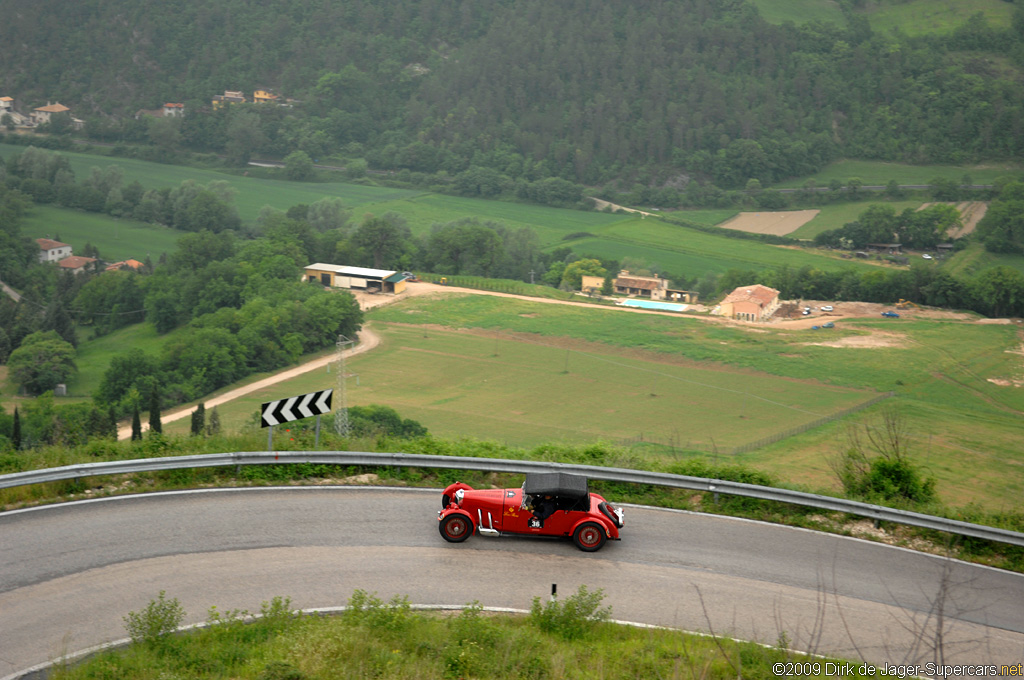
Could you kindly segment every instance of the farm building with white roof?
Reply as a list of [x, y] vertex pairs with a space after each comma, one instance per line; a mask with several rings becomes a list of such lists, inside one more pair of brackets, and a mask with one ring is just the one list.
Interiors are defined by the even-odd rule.
[[318, 282], [326, 287], [362, 290], [369, 292], [378, 292], [396, 294], [403, 292], [406, 286], [406, 277], [402, 274], [394, 271], [321, 263], [315, 263], [305, 266], [304, 279], [311, 282]]

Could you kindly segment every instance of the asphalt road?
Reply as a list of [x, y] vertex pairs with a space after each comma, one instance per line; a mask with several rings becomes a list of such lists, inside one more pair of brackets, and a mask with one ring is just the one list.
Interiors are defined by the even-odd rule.
[[1016, 664], [1024, 661], [1024, 576], [858, 540], [747, 521], [648, 508], [627, 507], [622, 539], [593, 554], [580, 553], [568, 541], [475, 536], [462, 544], [446, 544], [437, 533], [438, 492], [348, 487], [302, 487], [298, 488], [222, 490], [125, 497], [43, 507], [0, 514], [0, 677], [124, 636], [123, 615], [142, 608], [162, 590], [183, 602], [189, 623], [203, 621], [209, 608], [258, 610], [261, 602], [287, 595], [298, 608], [343, 606], [356, 588], [382, 596], [406, 595], [412, 603], [460, 605], [476, 601], [486, 606], [528, 609], [534, 597], [547, 598], [553, 582], [564, 597], [581, 585], [602, 589], [616, 619], [720, 633], [773, 644], [784, 631], [794, 648], [878, 663], [924, 663], [939, 660], [934, 643], [941, 629], [943, 662], [967, 664]]

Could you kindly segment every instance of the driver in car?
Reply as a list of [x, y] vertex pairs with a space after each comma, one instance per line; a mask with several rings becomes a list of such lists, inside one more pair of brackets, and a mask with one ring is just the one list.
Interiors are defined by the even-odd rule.
[[533, 497], [530, 509], [534, 517], [534, 521], [531, 521], [531, 526], [543, 527], [544, 520], [552, 515], [556, 509], [556, 503], [554, 498], [550, 495], [545, 495], [541, 498]]

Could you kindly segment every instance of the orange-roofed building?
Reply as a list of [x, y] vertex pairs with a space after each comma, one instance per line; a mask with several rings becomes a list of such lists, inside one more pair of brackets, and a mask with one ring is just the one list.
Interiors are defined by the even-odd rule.
[[760, 284], [738, 287], [725, 298], [719, 307], [719, 314], [735, 319], [759, 322], [766, 321], [780, 306], [779, 291]]
[[138, 271], [140, 269], [145, 266], [144, 263], [134, 259], [128, 259], [128, 260], [112, 263], [105, 268], [105, 271], [130, 270]]
[[46, 106], [37, 108], [33, 110], [32, 117], [33, 121], [38, 125], [49, 123], [52, 115], [59, 113], [67, 113], [71, 110], [58, 102], [52, 104], [48, 103]]
[[179, 117], [184, 115], [185, 107], [183, 103], [165, 103], [163, 106], [163, 117]]
[[65, 270], [70, 271], [76, 274], [82, 273], [99, 260], [95, 258], [80, 256], [71, 256], [63, 259], [58, 262], [58, 266]]

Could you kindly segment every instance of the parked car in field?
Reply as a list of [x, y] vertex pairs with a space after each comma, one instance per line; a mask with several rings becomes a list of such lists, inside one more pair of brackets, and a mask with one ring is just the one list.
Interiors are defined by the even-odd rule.
[[893, 311], [885, 311], [880, 314], [884, 317], [893, 318], [899, 318], [899, 314]]
[[835, 326], [834, 322], [829, 321], [824, 324], [823, 324], [822, 328], [829, 329], [834, 328]]
[[923, 259], [929, 260], [933, 259], [933, 256], [930, 254], [926, 253], [922, 255]]
[[834, 306], [832, 305], [825, 305], [820, 308], [822, 312], [823, 311], [829, 312], [834, 311]]
[[506, 534], [569, 537], [580, 550], [591, 552], [599, 550], [607, 540], [620, 540], [619, 531], [625, 523], [622, 510], [613, 506], [598, 494], [589, 493], [587, 477], [559, 472], [546, 473], [528, 473], [522, 488], [477, 490], [460, 482], [449, 485], [442, 493], [442, 509], [438, 512], [439, 532], [445, 540], [454, 543], [465, 541], [474, 533], [494, 537]]

